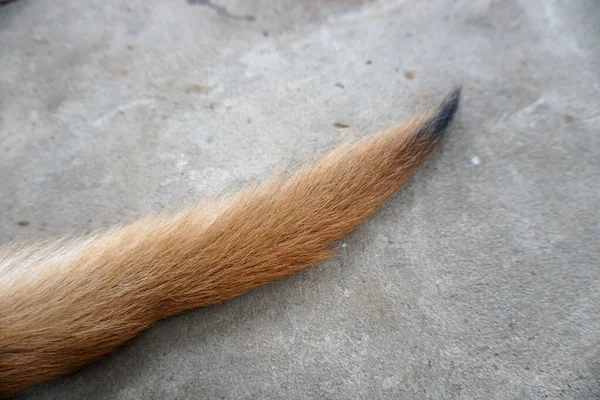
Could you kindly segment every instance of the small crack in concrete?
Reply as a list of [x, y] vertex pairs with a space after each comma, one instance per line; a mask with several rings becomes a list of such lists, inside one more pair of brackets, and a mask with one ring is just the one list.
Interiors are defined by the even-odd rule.
[[237, 20], [255, 21], [257, 19], [251, 15], [238, 15], [230, 13], [225, 7], [219, 5], [214, 3], [210, 0], [188, 0], [188, 3], [192, 5], [198, 5], [205, 6], [216, 11], [217, 15], [230, 18]]
[[9, 5], [9, 4], [14, 2], [17, 0], [0, 0], [0, 7], [7, 5]]

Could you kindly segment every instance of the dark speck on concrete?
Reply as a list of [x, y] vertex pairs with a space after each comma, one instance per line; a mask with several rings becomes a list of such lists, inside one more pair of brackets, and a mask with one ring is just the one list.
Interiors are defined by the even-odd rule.
[[367, 60], [366, 63], [366, 65], [371, 65], [372, 64], [372, 60]]
[[344, 88], [346, 87], [341, 83], [337, 82], [336, 84], [335, 82], [335, 86], [343, 89]]
[[17, 225], [24, 227], [25, 227], [31, 224], [29, 223], [31, 222], [24, 220], [22, 220], [17, 222]]
[[413, 71], [405, 71], [404, 74], [405, 77], [410, 80], [414, 79], [415, 75], [415, 72]]
[[335, 127], [340, 129], [344, 129], [350, 127], [350, 125], [338, 122], [336, 122], [332, 125]]
[[188, 0], [188, 3], [192, 5], [200, 5], [205, 6], [212, 9], [216, 11], [217, 15], [230, 18], [237, 20], [255, 21], [257, 19], [251, 15], [239, 15], [230, 13], [225, 7], [219, 5], [214, 3], [210, 0]]

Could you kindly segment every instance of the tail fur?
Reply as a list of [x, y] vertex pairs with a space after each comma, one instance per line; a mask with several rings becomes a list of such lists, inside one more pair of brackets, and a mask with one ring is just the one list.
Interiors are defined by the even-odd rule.
[[285, 178], [272, 179], [221, 201], [199, 204], [179, 214], [152, 216], [121, 228], [117, 228], [93, 238], [20, 248], [13, 246], [0, 248], [0, 396], [10, 395], [31, 385], [56, 378], [107, 354], [158, 320], [183, 311], [220, 302], [319, 262], [332, 255], [332, 244], [357, 227], [409, 178], [428, 156], [448, 126], [458, 108], [460, 90], [455, 90], [439, 108], [413, 120], [352, 144], [342, 145], [320, 160]]

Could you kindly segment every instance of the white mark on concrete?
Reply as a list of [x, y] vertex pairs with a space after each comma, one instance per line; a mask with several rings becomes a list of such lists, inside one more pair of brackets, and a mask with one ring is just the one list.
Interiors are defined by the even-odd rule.
[[39, 116], [36, 110], [31, 110], [29, 114], [29, 118], [30, 122], [34, 123], [34, 124], [39, 121]]
[[244, 75], [247, 78], [253, 78], [259, 76], [268, 76], [288, 69], [290, 62], [278, 49], [278, 48], [271, 44], [263, 44], [252, 49], [240, 57], [240, 62], [245, 66]]
[[115, 180], [113, 176], [109, 174], [105, 174], [101, 179], [101, 185], [104, 186], [108, 186], [112, 184]]
[[542, 95], [535, 100], [535, 101], [528, 105], [517, 111], [517, 113], [521, 113], [530, 114], [537, 109], [538, 106], [546, 104], [546, 98]]
[[346, 248], [347, 246], [347, 244], [346, 243], [342, 243], [341, 246], [342, 248]]
[[357, 7], [359, 11], [353, 12], [345, 13], [340, 17], [329, 17], [329, 21], [339, 20], [352, 22], [365, 20], [382, 15], [386, 15], [401, 9], [401, 4], [411, 0], [399, 0], [394, 2], [382, 2], [379, 7], [371, 7], [367, 8]]
[[154, 99], [140, 99], [142, 100], [137, 100], [130, 103], [120, 105], [117, 107], [106, 113], [99, 118], [94, 121], [93, 125], [97, 127], [101, 127], [105, 125], [111, 121], [118, 113], [121, 113], [141, 105], [145, 106], [154, 104]]
[[392, 388], [398, 387], [401, 383], [398, 377], [388, 377], [383, 380], [381, 387], [385, 390], [394, 389]]
[[480, 158], [478, 156], [474, 156], [471, 160], [471, 163], [474, 165], [479, 165], [481, 162]]
[[494, 124], [490, 129], [490, 132], [494, 132], [495, 128], [500, 124], [504, 122], [504, 121], [507, 117], [508, 116], [507, 113], [503, 113], [502, 115]]
[[185, 166], [188, 165], [188, 160], [186, 159], [186, 155], [183, 153], [179, 153], [177, 159], [176, 164], [176, 168], [178, 172], [182, 172]]

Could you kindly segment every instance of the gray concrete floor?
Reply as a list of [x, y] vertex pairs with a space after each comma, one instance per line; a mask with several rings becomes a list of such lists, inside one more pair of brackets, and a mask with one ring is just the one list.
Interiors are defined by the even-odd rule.
[[429, 0], [364, 1], [118, 0], [56, 1], [22, 0], [0, 8], [0, 242], [42, 239], [104, 228], [161, 209], [174, 209], [200, 196], [217, 194], [315, 157], [342, 140], [376, 130], [435, 104], [456, 84], [463, 84], [463, 106], [450, 135], [425, 167], [365, 225], [342, 242], [337, 258], [224, 304], [165, 320], [105, 359], [63, 379], [33, 388], [19, 397], [23, 399], [296, 399], [319, 398], [342, 399], [477, 399], [600, 398], [600, 3], [596, 0]]

